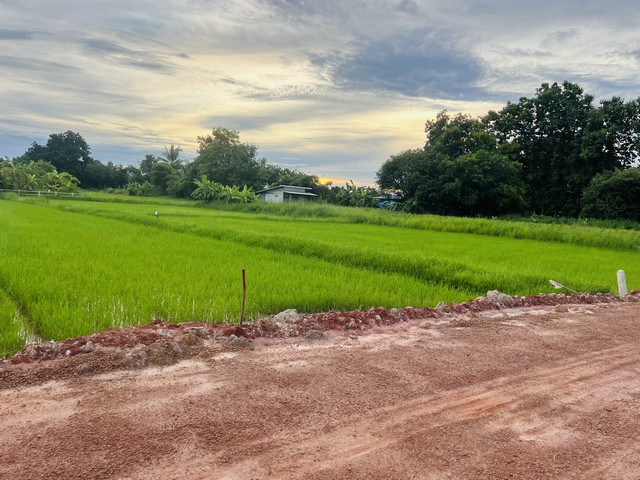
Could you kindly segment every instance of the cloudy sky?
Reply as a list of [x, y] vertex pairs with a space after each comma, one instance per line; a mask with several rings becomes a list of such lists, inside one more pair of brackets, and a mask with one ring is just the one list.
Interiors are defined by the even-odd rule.
[[0, 156], [17, 156], [34, 141], [45, 144], [49, 134], [73, 130], [87, 139], [95, 159], [133, 165], [149, 153], [160, 155], [165, 145], [182, 145], [184, 160], [195, 158], [198, 137], [219, 126], [240, 131], [242, 141], [256, 144], [268, 161], [332, 179], [371, 183], [376, 171], [389, 155], [424, 144], [424, 122], [443, 110], [480, 115], [535, 92], [542, 82], [576, 81], [598, 99], [617, 95], [627, 99], [640, 97], [640, 10], [636, 0], [494, 0], [108, 0], [0, 0]]

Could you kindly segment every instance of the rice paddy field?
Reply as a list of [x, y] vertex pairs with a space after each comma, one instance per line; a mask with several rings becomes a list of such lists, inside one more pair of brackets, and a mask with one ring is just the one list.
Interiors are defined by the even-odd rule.
[[554, 291], [548, 280], [553, 279], [575, 290], [617, 292], [616, 270], [625, 269], [630, 289], [640, 287], [640, 231], [632, 230], [494, 220], [405, 215], [394, 212], [344, 208], [321, 205], [274, 205], [256, 204], [218, 209], [179, 200], [94, 195], [88, 200], [0, 199], [0, 356], [12, 355], [29, 340], [58, 340], [110, 328], [146, 323], [158, 318], [167, 321], [237, 321], [241, 313], [242, 269], [247, 271], [246, 315], [249, 319], [293, 308], [303, 312], [413, 306], [434, 306], [439, 302], [466, 301], [496, 289], [512, 295], [528, 295]]

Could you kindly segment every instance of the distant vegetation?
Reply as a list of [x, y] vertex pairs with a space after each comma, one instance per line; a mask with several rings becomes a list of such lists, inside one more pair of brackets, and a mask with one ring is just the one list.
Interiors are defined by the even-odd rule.
[[496, 288], [511, 294], [534, 294], [553, 291], [548, 281], [550, 277], [578, 291], [615, 291], [615, 270], [625, 268], [631, 288], [636, 288], [640, 270], [640, 231], [572, 225], [559, 225], [407, 214], [315, 204], [201, 204], [178, 199], [96, 195], [88, 200], [0, 199], [0, 250], [12, 253], [0, 257], [0, 355], [14, 352], [30, 333], [44, 339], [59, 339], [93, 332], [106, 328], [146, 323], [157, 317], [169, 321], [203, 320], [208, 321], [237, 320], [240, 309], [240, 270], [248, 270], [248, 317], [271, 314], [289, 308], [310, 311], [365, 309], [372, 307], [434, 306], [437, 302], [466, 301]]
[[[61, 179], [70, 183], [55, 190], [78, 188], [109, 191], [135, 196], [168, 196], [180, 198], [198, 198], [206, 201], [226, 199], [231, 202], [238, 201], [245, 203], [257, 200], [255, 192], [273, 185], [291, 185], [308, 187], [324, 202], [346, 206], [370, 207], [377, 203], [378, 190], [371, 187], [358, 187], [351, 182], [343, 186], [321, 184], [319, 177], [294, 169], [284, 168], [267, 162], [266, 158], [258, 158], [257, 146], [240, 141], [239, 132], [219, 127], [213, 129], [210, 135], [198, 137], [198, 154], [192, 162], [186, 162], [180, 157], [182, 149], [174, 144], [166, 147], [163, 155], [157, 156], [149, 154], [136, 166], [123, 166], [110, 163], [104, 164], [91, 157], [89, 145], [80, 134], [71, 131], [50, 135], [46, 145], [33, 144], [23, 155], [12, 159], [6, 158], [0, 161], [0, 189], [10, 189], [47, 190], [51, 182], [40, 171], [45, 164], [52, 172], [64, 172]], [[216, 194], [211, 188], [218, 185]], [[25, 176], [25, 170], [34, 175]]]
[[[34, 142], [22, 156], [0, 161], [0, 189], [51, 189], [57, 191], [72, 191], [77, 188], [112, 191], [135, 196], [158, 195], [214, 201], [249, 203], [256, 199], [254, 192], [275, 185], [309, 186], [320, 202], [344, 206], [369, 207], [381, 204], [390, 209], [451, 216], [487, 217], [508, 215], [613, 219], [640, 221], [640, 98], [626, 101], [618, 97], [603, 100], [596, 106], [593, 98], [575, 83], [542, 84], [533, 97], [524, 97], [480, 118], [459, 114], [451, 116], [444, 110], [425, 124], [426, 142], [423, 147], [406, 150], [390, 157], [377, 172], [378, 188], [356, 186], [352, 181], [343, 186], [323, 185], [315, 175], [275, 165], [259, 157], [256, 145], [241, 141], [239, 132], [220, 127], [212, 129], [211, 134], [197, 137], [198, 153], [192, 162], [183, 161], [180, 146], [169, 145], [161, 156], [149, 154], [136, 166], [106, 165], [91, 157], [89, 146], [80, 134], [71, 131], [50, 135], [45, 146]], [[398, 201], [381, 203], [380, 197], [392, 198]]]
[[405, 151], [390, 158], [378, 171], [378, 182], [382, 189], [398, 193], [403, 198], [405, 209], [411, 212], [469, 216], [487, 216], [511, 214], [531, 214], [568, 217], [580, 215], [599, 218], [616, 218], [640, 221], [640, 174], [637, 166], [640, 159], [640, 99], [626, 101], [617, 97], [601, 101], [599, 106], [593, 105], [594, 97], [584, 93], [581, 87], [568, 81], [561, 84], [543, 84], [532, 98], [523, 97], [516, 103], [509, 103], [501, 110], [477, 119], [461, 114], [451, 117], [445, 111], [426, 123], [427, 142], [423, 148]]

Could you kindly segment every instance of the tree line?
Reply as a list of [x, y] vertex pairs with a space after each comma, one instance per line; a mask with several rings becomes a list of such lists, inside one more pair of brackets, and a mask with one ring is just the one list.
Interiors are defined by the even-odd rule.
[[444, 110], [425, 124], [427, 140], [423, 148], [406, 150], [388, 159], [377, 172], [378, 183], [383, 190], [396, 193], [403, 199], [403, 209], [411, 212], [469, 216], [495, 216], [509, 214], [535, 214], [555, 216], [580, 216], [640, 220], [640, 171], [637, 166], [640, 155], [640, 98], [628, 102], [616, 96], [602, 101], [596, 106], [592, 95], [586, 94], [579, 85], [565, 81], [562, 85], [544, 83], [531, 98], [523, 97], [516, 103], [509, 103], [499, 111], [491, 111], [481, 119], [462, 114], [451, 116]]
[[[269, 163], [265, 158], [258, 157], [258, 148], [250, 143], [242, 142], [238, 131], [220, 127], [212, 129], [211, 134], [197, 137], [198, 147], [197, 155], [192, 162], [186, 162], [180, 156], [182, 149], [175, 145], [169, 145], [161, 156], [148, 154], [135, 166], [116, 165], [110, 162], [105, 164], [91, 157], [89, 145], [79, 133], [70, 131], [50, 135], [45, 146], [34, 142], [24, 154], [12, 159], [0, 160], [0, 188], [13, 189], [42, 189], [51, 184], [40, 180], [40, 172], [44, 167], [57, 175], [61, 174], [69, 183], [54, 189], [62, 191], [75, 191], [80, 187], [86, 189], [119, 189], [138, 196], [163, 195], [206, 200], [251, 201], [256, 198], [255, 192], [274, 185], [291, 185], [309, 187], [322, 200], [330, 203], [348, 206], [372, 206], [376, 201], [377, 189], [370, 187], [356, 187], [352, 182], [343, 186], [322, 184], [318, 176]], [[32, 177], [26, 176], [26, 172], [30, 172]]]

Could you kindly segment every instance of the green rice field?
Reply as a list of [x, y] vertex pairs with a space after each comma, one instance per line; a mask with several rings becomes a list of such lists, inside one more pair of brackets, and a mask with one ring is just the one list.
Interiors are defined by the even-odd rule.
[[293, 307], [303, 312], [434, 305], [439, 302], [466, 301], [495, 289], [514, 295], [528, 295], [554, 291], [548, 280], [552, 278], [575, 290], [616, 292], [616, 270], [624, 268], [630, 289], [639, 287], [640, 232], [575, 225], [557, 225], [495, 220], [406, 215], [394, 212], [343, 208], [324, 205], [251, 205], [217, 209], [181, 200], [96, 195], [86, 200], [0, 199], [0, 356], [11, 355], [30, 339], [55, 340], [91, 333], [102, 329], [147, 323], [157, 318], [167, 321], [237, 321], [240, 315], [242, 291], [241, 270], [247, 269], [247, 318], [253, 318]]

